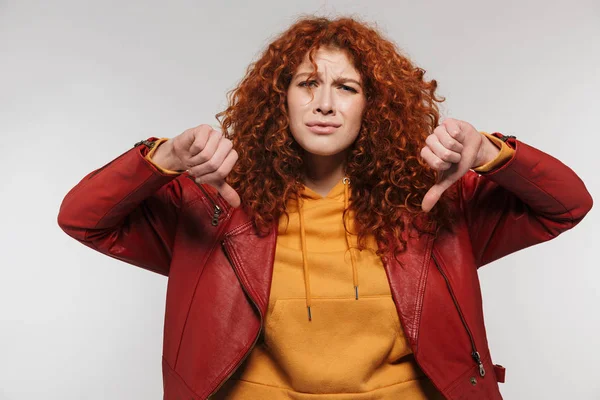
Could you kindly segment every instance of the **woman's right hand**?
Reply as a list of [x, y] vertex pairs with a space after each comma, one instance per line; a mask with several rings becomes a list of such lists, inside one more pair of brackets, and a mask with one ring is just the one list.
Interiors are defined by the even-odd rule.
[[232, 141], [224, 137], [220, 131], [214, 129], [208, 125], [204, 124], [186, 130], [179, 135], [165, 142], [158, 147], [152, 158], [153, 162], [162, 167], [171, 170], [186, 170], [193, 177], [197, 183], [205, 183], [215, 187], [224, 199], [234, 207], [238, 207], [241, 202], [239, 195], [230, 185], [225, 182], [225, 178], [230, 173], [238, 158], [238, 154], [233, 148]]

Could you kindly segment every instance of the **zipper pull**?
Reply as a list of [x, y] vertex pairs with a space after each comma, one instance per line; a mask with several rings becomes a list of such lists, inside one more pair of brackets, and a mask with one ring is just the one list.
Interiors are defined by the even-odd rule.
[[214, 209], [214, 211], [212, 219], [212, 224], [213, 226], [217, 226], [219, 222], [219, 215], [221, 214], [222, 210], [219, 206], [215, 204]]
[[480, 355], [477, 351], [476, 351], [472, 353], [472, 356], [478, 365], [479, 367], [479, 373], [481, 377], [484, 377], [486, 372], [485, 371], [483, 364], [481, 360]]

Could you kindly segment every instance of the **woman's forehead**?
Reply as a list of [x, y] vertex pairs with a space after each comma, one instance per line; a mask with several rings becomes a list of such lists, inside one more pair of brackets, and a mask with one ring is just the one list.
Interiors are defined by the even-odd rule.
[[[317, 65], [317, 69], [320, 73], [321, 68], [334, 70], [338, 72], [343, 72], [344, 75], [353, 75], [354, 78], [359, 78], [360, 75], [354, 66], [352, 60], [345, 51], [339, 49], [327, 48], [320, 48], [313, 54], [313, 60]], [[303, 73], [312, 73], [315, 69], [310, 61], [308, 51], [304, 57], [302, 62], [293, 74], [296, 75]]]

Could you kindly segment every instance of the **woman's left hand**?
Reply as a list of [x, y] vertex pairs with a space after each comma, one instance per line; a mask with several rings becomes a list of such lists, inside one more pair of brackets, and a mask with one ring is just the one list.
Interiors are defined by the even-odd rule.
[[426, 146], [421, 149], [421, 157], [433, 168], [440, 171], [440, 177], [437, 183], [431, 187], [422, 200], [422, 209], [426, 212], [430, 211], [438, 201], [445, 190], [458, 180], [471, 169], [481, 166], [494, 159], [499, 154], [499, 149], [486, 138], [469, 123], [451, 118], [447, 118], [426, 138]]

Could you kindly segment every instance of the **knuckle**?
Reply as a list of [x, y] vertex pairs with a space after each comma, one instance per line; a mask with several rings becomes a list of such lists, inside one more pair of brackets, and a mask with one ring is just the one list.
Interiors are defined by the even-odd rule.
[[202, 125], [196, 129], [195, 134], [196, 138], [200, 139], [209, 137], [210, 134], [212, 129], [209, 125]]
[[226, 178], [228, 174], [229, 171], [225, 168], [224, 167], [220, 167], [214, 174], [218, 179], [222, 180]]
[[212, 172], [218, 170], [218, 169], [220, 166], [217, 161], [213, 158], [212, 158], [206, 162], [205, 165], [207, 170]]
[[189, 150], [192, 154], [196, 154], [202, 151], [206, 145], [207, 139], [206, 133], [198, 132], [195, 133], [192, 143], [190, 146]]
[[443, 125], [448, 129], [452, 128], [453, 129], [457, 126], [458, 122], [455, 118], [446, 118], [444, 121]]
[[189, 152], [192, 154], [196, 154], [201, 152], [202, 150], [202, 148], [200, 144], [195, 141], [194, 141], [191, 146], [190, 145]]
[[201, 151], [198, 155], [198, 160], [200, 164], [203, 164], [209, 162], [211, 157], [210, 155], [203, 151]]
[[228, 155], [232, 148], [233, 147], [231, 142], [226, 139], [221, 139], [218, 145], [219, 150], [223, 152], [223, 154]]
[[196, 141], [201, 140], [201, 139], [206, 137], [209, 133], [211, 128], [209, 125], [203, 124], [189, 129], [185, 132], [189, 132], [189, 133], [194, 139], [194, 144], [196, 144]]
[[202, 174], [201, 175], [201, 170], [197, 167], [199, 166], [192, 166], [188, 167], [188, 173], [195, 178], [199, 178]]

